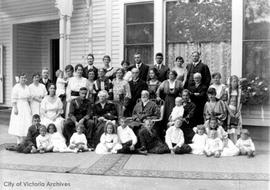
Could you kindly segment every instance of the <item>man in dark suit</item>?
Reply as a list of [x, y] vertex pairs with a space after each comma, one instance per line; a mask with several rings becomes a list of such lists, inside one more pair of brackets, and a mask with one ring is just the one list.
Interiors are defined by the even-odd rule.
[[149, 68], [149, 66], [143, 63], [142, 63], [141, 59], [141, 55], [138, 53], [137, 52], [134, 56], [134, 58], [135, 64], [131, 66], [131, 71], [133, 68], [137, 68], [139, 71], [139, 78], [143, 80], [144, 81], [148, 80], [147, 79]]
[[84, 125], [86, 130], [85, 131], [85, 135], [87, 139], [88, 144], [89, 148], [93, 146], [93, 142], [92, 142], [94, 126], [93, 115], [93, 107], [91, 104], [90, 100], [86, 98], [87, 92], [87, 88], [83, 87], [79, 90], [80, 96], [77, 98], [72, 100], [70, 104], [70, 108], [67, 120], [64, 123], [64, 125], [63, 134], [66, 139], [67, 143], [69, 143], [70, 139], [74, 132], [76, 132], [76, 127], [79, 123]]
[[168, 73], [170, 69], [166, 65], [162, 64], [163, 60], [163, 54], [161, 53], [157, 53], [155, 58], [156, 62], [156, 65], [154, 67], [157, 69], [158, 73], [158, 79], [161, 83], [162, 82], [167, 79], [168, 79]]
[[85, 68], [84, 66], [83, 75], [83, 77], [88, 78], [88, 74], [89, 70], [93, 70], [95, 74], [94, 80], [96, 80], [98, 76], [98, 70], [94, 65], [94, 55], [90, 53], [90, 54], [87, 55], [87, 60], [88, 64]]
[[42, 77], [39, 82], [45, 85], [45, 86], [48, 92], [48, 85], [53, 82], [51, 81], [53, 80], [49, 79], [49, 69], [47, 68], [43, 68], [42, 71]]
[[196, 51], [192, 53], [192, 57], [193, 63], [188, 64], [186, 68], [187, 68], [187, 80], [184, 86], [184, 88], [188, 89], [192, 86], [194, 86], [195, 82], [194, 83], [193, 75], [196, 73], [200, 73], [202, 77], [201, 82], [204, 85], [208, 88], [210, 84], [211, 80], [211, 75], [208, 66], [205, 64], [200, 60], [200, 56], [199, 52]]
[[131, 72], [132, 72], [132, 79], [129, 83], [131, 91], [131, 99], [127, 107], [126, 108], [124, 115], [130, 117], [132, 114], [133, 109], [136, 104], [137, 100], [141, 97], [141, 92], [148, 89], [148, 87], [145, 81], [142, 80], [139, 76], [139, 70], [137, 68], [133, 68]]

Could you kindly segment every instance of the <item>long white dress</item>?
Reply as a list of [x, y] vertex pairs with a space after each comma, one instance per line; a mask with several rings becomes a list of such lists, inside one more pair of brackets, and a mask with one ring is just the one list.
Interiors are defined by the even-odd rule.
[[47, 94], [47, 91], [45, 85], [40, 83], [37, 86], [33, 83], [29, 85], [30, 94], [32, 99], [30, 103], [31, 111], [32, 111], [32, 115], [36, 114], [40, 115], [40, 105], [41, 103], [37, 101], [33, 100], [34, 97], [43, 99]]
[[[60, 99], [60, 98], [57, 97], [56, 100], [57, 101], [51, 102], [48, 101], [49, 96], [45, 96], [41, 103], [41, 107], [43, 115], [42, 113], [41, 118], [41, 123], [47, 127], [50, 123], [56, 124], [55, 125], [57, 129], [57, 132], [61, 134], [63, 136], [62, 130], [63, 126], [63, 123], [64, 119], [60, 116], [59, 116], [53, 121], [51, 118], [55, 117], [57, 114], [58, 113], [63, 111], [63, 105]], [[46, 116], [48, 117], [45, 117]]]
[[28, 101], [30, 98], [30, 92], [29, 87], [25, 85], [24, 87], [20, 85], [22, 84], [17, 84], [13, 87], [12, 92], [12, 94], [11, 99], [12, 103], [17, 103], [18, 113], [16, 116], [14, 113], [14, 107], [12, 110], [11, 114], [9, 127], [8, 132], [9, 134], [14, 135], [21, 137], [23, 137], [27, 135], [28, 129], [31, 125], [32, 123], [32, 119], [30, 106]]

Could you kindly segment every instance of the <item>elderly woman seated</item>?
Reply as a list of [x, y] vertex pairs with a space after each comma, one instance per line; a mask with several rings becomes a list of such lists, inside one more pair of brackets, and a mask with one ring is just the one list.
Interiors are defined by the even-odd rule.
[[94, 116], [96, 119], [96, 127], [93, 137], [94, 135], [94, 145], [96, 146], [99, 142], [100, 138], [104, 131], [104, 127], [106, 122], [110, 120], [110, 121], [114, 121], [117, 120], [117, 110], [115, 105], [109, 101], [108, 100], [109, 95], [108, 94], [106, 90], [101, 90], [98, 94], [99, 101], [94, 105]]
[[138, 131], [145, 119], [158, 119], [160, 116], [160, 110], [155, 102], [149, 100], [149, 92], [145, 90], [144, 89], [141, 93], [141, 98], [135, 106], [133, 110], [132, 118], [132, 122], [129, 125], [134, 131], [136, 135]]

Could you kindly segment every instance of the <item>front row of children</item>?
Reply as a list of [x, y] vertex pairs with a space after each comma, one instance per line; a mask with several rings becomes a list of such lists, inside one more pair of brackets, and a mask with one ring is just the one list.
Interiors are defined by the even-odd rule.
[[154, 129], [151, 120], [145, 120], [144, 125], [140, 130], [138, 134], [140, 146], [140, 148], [136, 150], [135, 146], [138, 140], [132, 129], [128, 126], [125, 119], [121, 117], [120, 122], [121, 125], [116, 130], [113, 123], [109, 122], [106, 124], [104, 132], [96, 149], [96, 153], [100, 154], [119, 153], [155, 153], [160, 154], [164, 153], [181, 154], [190, 153], [194, 154], [218, 157], [228, 156], [247, 155], [251, 157], [255, 156], [255, 146], [251, 139], [247, 129], [242, 129], [240, 137], [235, 145], [228, 137], [228, 134], [218, 124], [217, 120], [215, 118], [211, 118], [209, 128], [202, 125], [198, 126], [196, 133], [193, 138], [191, 144], [185, 144], [184, 134], [181, 128], [183, 123], [183, 119], [177, 119], [172, 126], [167, 129], [164, 143], [158, 138]]
[[[127, 125], [127, 120], [124, 118], [120, 118], [120, 125], [116, 130], [114, 123], [109, 121], [106, 124], [104, 128], [104, 132], [100, 139], [100, 141], [95, 150], [97, 154], [124, 153], [134, 153], [141, 154], [154, 153], [161, 154], [165, 153], [180, 154], [190, 153], [200, 155], [212, 156], [216, 157], [225, 156], [248, 155], [249, 158], [255, 156], [255, 146], [251, 139], [247, 129], [242, 129], [240, 137], [235, 145], [228, 137], [228, 134], [224, 131], [222, 127], [219, 127], [215, 118], [212, 118], [209, 123], [209, 128], [202, 125], [197, 126], [196, 133], [193, 138], [191, 144], [186, 144], [185, 141], [183, 132], [181, 128], [184, 126], [181, 118], [176, 119], [173, 125], [172, 125], [167, 129], [164, 143], [159, 139], [153, 126], [154, 126], [151, 120], [145, 120], [144, 124], [138, 133], [139, 141], [137, 138], [132, 129]], [[91, 151], [87, 146], [87, 140], [84, 134], [84, 125], [78, 125], [75, 132], [70, 139], [69, 146], [66, 145], [64, 137], [59, 133], [58, 133], [54, 124], [50, 124], [47, 130], [45, 126], [40, 124], [40, 119], [39, 115], [33, 115], [33, 125], [28, 129], [28, 133], [25, 140], [15, 148], [9, 148], [9, 150], [14, 150], [25, 153], [34, 153], [38, 152], [42, 153], [47, 152], [78, 152]], [[136, 148], [138, 144], [140, 144], [140, 148]]]

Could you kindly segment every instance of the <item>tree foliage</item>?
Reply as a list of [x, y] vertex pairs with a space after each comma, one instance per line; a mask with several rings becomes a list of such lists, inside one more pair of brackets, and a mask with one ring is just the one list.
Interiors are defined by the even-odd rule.
[[224, 0], [222, 1], [211, 1], [213, 2], [202, 1], [201, 3], [195, 2], [184, 3], [168, 2], [167, 5], [167, 42], [191, 42], [224, 41], [229, 41], [231, 38], [231, 0]]

